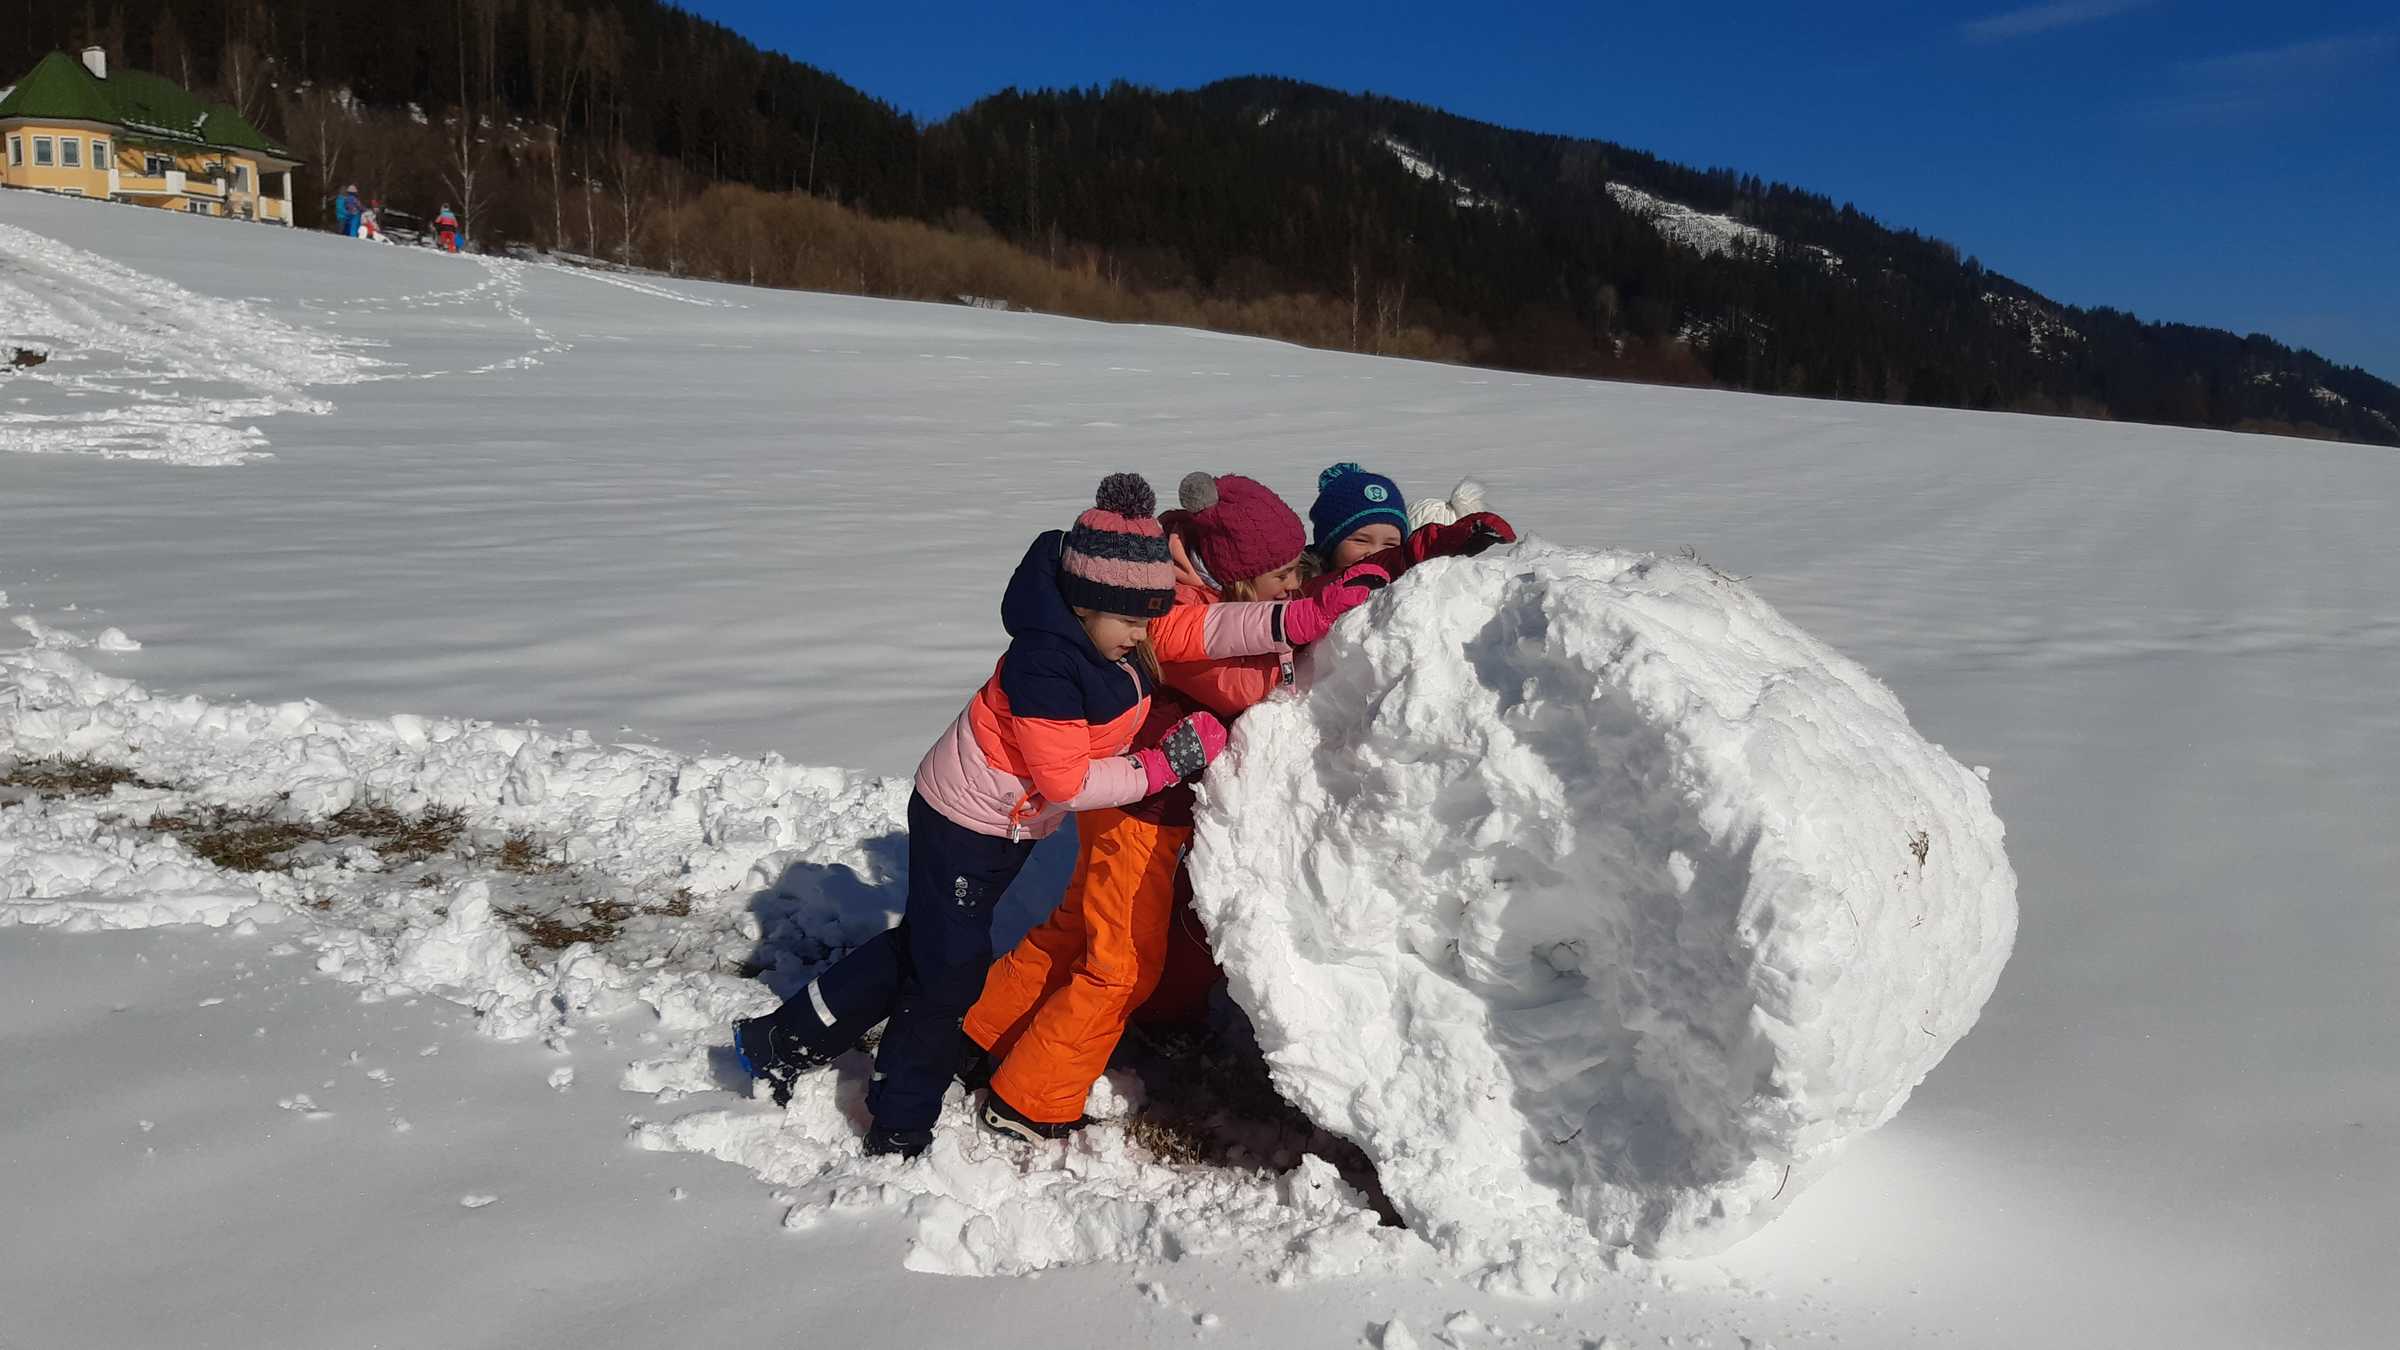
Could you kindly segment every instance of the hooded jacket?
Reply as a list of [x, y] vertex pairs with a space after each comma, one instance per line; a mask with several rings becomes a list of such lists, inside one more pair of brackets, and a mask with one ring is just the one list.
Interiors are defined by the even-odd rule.
[[991, 676], [921, 762], [914, 782], [918, 793], [947, 819], [983, 834], [1015, 838], [1044, 838], [1072, 811], [1125, 805], [1147, 794], [1146, 774], [1126, 753], [1149, 711], [1152, 689], [1146, 676], [1131, 662], [1108, 660], [1095, 648], [1058, 586], [1065, 532], [1049, 531], [1036, 538], [1012, 576], [1001, 603], [1001, 618], [1012, 641]]

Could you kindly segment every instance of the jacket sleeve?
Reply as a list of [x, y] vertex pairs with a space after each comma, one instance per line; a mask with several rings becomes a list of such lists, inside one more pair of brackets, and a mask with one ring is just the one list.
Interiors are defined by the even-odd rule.
[[1087, 761], [1088, 769], [1082, 790], [1073, 797], [1059, 803], [1072, 812], [1127, 805], [1148, 796], [1148, 777], [1140, 764], [1129, 755], [1117, 755], [1101, 759]]
[[1162, 679], [1170, 689], [1228, 721], [1275, 692], [1286, 682], [1289, 665], [1288, 659], [1279, 655], [1260, 655], [1213, 661], [1162, 665]]
[[1258, 656], [1286, 656], [1293, 648], [1283, 637], [1280, 620], [1282, 602], [1248, 602], [1230, 601], [1211, 604], [1179, 604], [1149, 626], [1149, 641], [1162, 665]]

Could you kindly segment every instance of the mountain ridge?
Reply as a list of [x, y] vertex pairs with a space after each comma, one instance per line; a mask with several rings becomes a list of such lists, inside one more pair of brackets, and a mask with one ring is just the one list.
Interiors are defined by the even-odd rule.
[[[2400, 386], [2272, 338], [2058, 302], [1935, 237], [1883, 222], [1825, 194], [1724, 168], [1698, 169], [1604, 140], [1503, 127], [1416, 102], [1273, 76], [1238, 76], [1179, 91], [1127, 85], [995, 92], [938, 121], [923, 121], [827, 72], [659, 0], [463, 0], [452, 7], [379, 9], [312, 0], [116, 0], [104, 17], [41, 11], [0, 36], [1, 75], [29, 68], [44, 50], [98, 43], [129, 62], [216, 92], [314, 160], [323, 197], [353, 174], [399, 205], [460, 198], [480, 239], [550, 248], [580, 246], [677, 271], [757, 281], [776, 272], [694, 244], [723, 214], [684, 210], [719, 182], [835, 203], [872, 221], [917, 221], [962, 241], [995, 240], [1117, 297], [1075, 311], [1117, 318], [1165, 296], [1164, 319], [1271, 332], [1303, 341], [1551, 373], [1697, 383], [1806, 396], [2093, 416], [2400, 444]], [[929, 269], [864, 265], [782, 282], [949, 299]], [[1287, 333], [1254, 317], [1284, 297], [1309, 316]], [[786, 211], [777, 226], [805, 252], [817, 217]]]

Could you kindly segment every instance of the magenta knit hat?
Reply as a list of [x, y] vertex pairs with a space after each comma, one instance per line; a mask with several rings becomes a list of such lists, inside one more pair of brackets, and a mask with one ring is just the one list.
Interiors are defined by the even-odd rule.
[[1094, 508], [1081, 513], [1065, 538], [1060, 563], [1059, 588], [1070, 605], [1133, 618], [1157, 617], [1169, 611], [1175, 599], [1175, 571], [1160, 522], [1154, 518], [1155, 496], [1147, 481], [1135, 473], [1117, 473], [1104, 478], [1097, 489]]
[[1186, 531], [1210, 577], [1225, 584], [1252, 579], [1297, 560], [1305, 544], [1305, 529], [1298, 515], [1275, 493], [1248, 477], [1195, 472], [1183, 478], [1178, 495], [1188, 516]]

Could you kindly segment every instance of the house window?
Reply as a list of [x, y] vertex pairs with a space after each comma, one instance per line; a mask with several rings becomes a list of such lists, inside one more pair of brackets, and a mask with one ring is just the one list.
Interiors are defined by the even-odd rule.
[[162, 178], [175, 167], [173, 160], [166, 156], [155, 154], [144, 154], [144, 173], [147, 177]]
[[210, 205], [202, 201], [192, 200], [185, 203], [185, 208], [188, 213], [205, 215], [213, 213]]
[[51, 167], [54, 163], [53, 139], [49, 137], [37, 136], [33, 138], [34, 166], [39, 167]]
[[20, 167], [24, 164], [23, 151], [23, 137], [11, 134], [8, 138], [8, 162], [11, 167]]
[[240, 194], [247, 194], [251, 193], [250, 180], [250, 171], [248, 165], [236, 165], [232, 171], [233, 190]]
[[82, 168], [82, 140], [76, 137], [63, 137], [60, 142], [61, 167], [77, 169]]
[[110, 143], [105, 139], [94, 137], [91, 142], [91, 164], [94, 169], [106, 169], [111, 166]]

